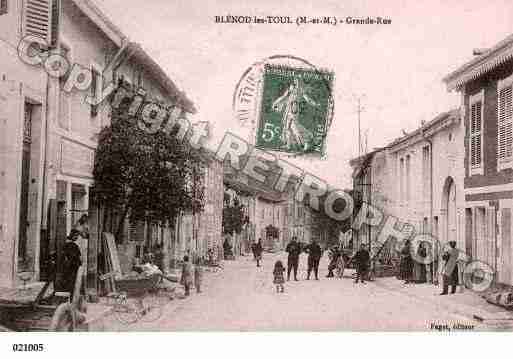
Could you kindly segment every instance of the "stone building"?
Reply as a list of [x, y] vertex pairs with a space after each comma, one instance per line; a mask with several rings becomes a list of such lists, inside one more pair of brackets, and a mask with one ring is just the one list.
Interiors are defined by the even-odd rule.
[[[0, 51], [2, 55], [0, 59], [0, 287], [10, 287], [15, 285], [18, 279], [17, 274], [24, 271], [33, 273], [33, 278], [38, 278], [40, 270], [40, 243], [41, 233], [44, 228], [41, 224], [45, 209], [43, 202], [45, 181], [46, 133], [50, 115], [51, 115], [47, 100], [48, 94], [48, 77], [41, 67], [32, 65], [18, 56], [18, 47], [22, 39], [28, 35], [34, 35], [34, 23], [28, 19], [30, 1], [7, 0], [0, 3]], [[41, 34], [47, 41], [52, 42], [55, 36], [51, 31], [51, 10], [50, 3], [42, 6], [46, 23], [40, 27]]]
[[[180, 109], [183, 114], [195, 112], [193, 104], [175, 85], [158, 64], [137, 44], [133, 43], [89, 0], [28, 0], [24, 1], [8, 0], [2, 2], [0, 13], [0, 29], [4, 35], [0, 45], [9, 56], [2, 56], [0, 77], [0, 121], [2, 141], [0, 168], [0, 253], [1, 257], [0, 285], [14, 285], [18, 271], [31, 271], [35, 280], [44, 276], [44, 263], [50, 253], [59, 249], [76, 220], [89, 210], [89, 189], [93, 183], [92, 173], [97, 136], [101, 128], [110, 124], [110, 107], [106, 105], [92, 105], [86, 102], [86, 97], [98, 98], [105, 94], [109, 85], [121, 79], [135, 87], [143, 87], [150, 99], [172, 105]], [[27, 52], [31, 61], [40, 58], [44, 64], [50, 54], [66, 60], [53, 62], [59, 71], [47, 72], [41, 64], [29, 65], [20, 60], [16, 52], [18, 44], [25, 35], [33, 35], [46, 44], [37, 47], [29, 46]], [[132, 234], [141, 234], [141, 227], [131, 225], [120, 252], [131, 255], [141, 251]], [[88, 243], [84, 251], [93, 260], [87, 271], [94, 272], [98, 243]], [[152, 235], [164, 237], [162, 231], [152, 230]], [[73, 77], [82, 74], [83, 83]], [[39, 17], [39, 25], [33, 19]]]
[[[463, 191], [464, 131], [459, 110], [452, 110], [441, 114], [413, 131], [381, 148], [349, 162], [354, 169], [354, 190], [359, 199], [381, 210], [385, 216], [392, 216], [398, 219], [397, 227], [409, 237], [415, 234], [430, 233], [443, 243], [455, 239], [459, 248], [465, 248], [465, 212]], [[375, 243], [381, 227], [369, 227], [365, 224], [355, 235], [357, 243]]]
[[465, 213], [464, 225], [467, 229], [464, 246], [468, 255], [489, 265], [496, 274], [495, 281], [500, 284], [513, 285], [512, 250], [513, 169], [513, 34], [502, 41], [483, 52], [445, 77], [444, 81], [449, 91], [456, 90], [461, 94], [461, 100], [465, 135], [463, 164], [464, 166], [464, 195], [461, 196], [464, 202]]
[[222, 247], [222, 221], [223, 199], [224, 187], [223, 183], [224, 175], [222, 163], [216, 159], [214, 155], [210, 153], [205, 153], [205, 159], [207, 164], [204, 170], [204, 205], [203, 210], [199, 213], [194, 214], [190, 213], [184, 213], [177, 219], [176, 232], [176, 239], [170, 242], [170, 258], [174, 262], [182, 258], [187, 253], [206, 258], [208, 249], [218, 249], [216, 252], [218, 256]]
[[389, 144], [386, 150], [391, 160], [392, 169], [390, 173], [395, 179], [391, 195], [394, 200], [389, 208], [390, 214], [413, 226], [416, 233], [431, 233], [442, 242], [456, 240], [459, 248], [463, 248], [465, 228], [464, 223], [463, 176], [463, 150], [464, 132], [459, 110], [453, 110], [441, 114], [407, 135], [396, 140]]
[[[393, 203], [391, 192], [391, 188], [393, 188], [391, 170], [392, 166], [390, 157], [385, 148], [379, 148], [367, 154], [351, 160], [350, 164], [353, 169], [353, 195], [356, 202], [365, 202], [387, 212]], [[378, 228], [365, 226], [362, 226], [361, 230], [353, 232], [353, 249], [358, 248], [361, 243], [368, 245], [376, 242], [378, 233]]]

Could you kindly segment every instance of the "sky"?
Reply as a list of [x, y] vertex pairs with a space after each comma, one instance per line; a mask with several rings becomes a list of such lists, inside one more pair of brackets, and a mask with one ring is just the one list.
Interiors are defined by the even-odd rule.
[[[244, 71], [255, 62], [276, 54], [291, 54], [302, 58], [319, 67], [332, 70], [335, 75], [334, 93], [335, 113], [327, 140], [327, 153], [324, 159], [294, 159], [290, 161], [338, 188], [352, 188], [349, 160], [358, 156], [357, 98], [360, 97], [364, 110], [361, 114], [361, 129], [367, 136], [367, 151], [385, 145], [402, 134], [402, 130], [409, 132], [438, 114], [459, 107], [460, 97], [447, 91], [442, 78], [472, 58], [473, 48], [489, 48], [513, 32], [513, 2], [509, 0], [468, 1], [454, 0], [407, 1], [403, 0], [382, 1], [350, 0], [342, 1], [262, 0], [253, 2], [228, 0], [205, 1], [195, 0], [180, 1], [158, 0], [93, 0], [132, 41], [139, 42], [195, 104], [198, 110], [193, 120], [208, 121], [212, 127], [214, 141], [220, 139], [227, 130], [246, 137], [250, 131], [235, 119], [232, 108], [232, 98], [235, 87]], [[328, 16], [362, 18], [379, 16], [393, 20], [390, 25], [340, 25], [226, 24], [215, 23], [214, 17], [223, 15], [266, 16]]]

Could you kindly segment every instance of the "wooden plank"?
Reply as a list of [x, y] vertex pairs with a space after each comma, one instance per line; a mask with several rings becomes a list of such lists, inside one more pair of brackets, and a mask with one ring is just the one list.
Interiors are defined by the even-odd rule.
[[115, 241], [113, 234], [109, 233], [103, 233], [107, 246], [110, 261], [112, 265], [112, 270], [116, 273], [115, 278], [116, 279], [121, 279], [122, 275], [122, 273], [119, 258]]
[[98, 247], [100, 242], [101, 224], [101, 220], [102, 214], [98, 207], [94, 202], [89, 208], [89, 237], [87, 269], [87, 292], [91, 297], [91, 299], [96, 299], [98, 294]]
[[[112, 266], [110, 262], [107, 247], [106, 242], [104, 239], [102, 242], [102, 254], [103, 252], [105, 266], [104, 270], [108, 273], [113, 273], [112, 270]], [[115, 286], [114, 275], [107, 277], [107, 281], [104, 282], [106, 288], [105, 288], [108, 293], [115, 291]]]
[[[107, 242], [104, 236], [104, 240], [102, 242], [103, 253], [105, 262], [105, 268], [106, 272], [110, 273], [114, 273], [112, 267], [113, 267], [111, 262], [107, 245]], [[108, 293], [115, 291], [116, 291], [115, 281], [114, 279], [115, 275], [113, 275], [108, 277], [106, 289]]]

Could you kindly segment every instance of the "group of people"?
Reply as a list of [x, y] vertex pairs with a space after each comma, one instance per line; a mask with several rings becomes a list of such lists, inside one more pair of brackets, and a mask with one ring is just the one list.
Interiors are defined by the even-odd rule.
[[[314, 238], [311, 243], [303, 248], [296, 237], [292, 237], [286, 248], [288, 254], [286, 271], [281, 260], [276, 261], [273, 271], [273, 282], [276, 286], [277, 292], [284, 292], [285, 274], [285, 270], [287, 273], [287, 281], [290, 281], [292, 272], [294, 281], [298, 281], [297, 275], [299, 263], [300, 254], [304, 252], [308, 254], [307, 265], [307, 276], [306, 280], [310, 280], [312, 271], [316, 280], [319, 280], [319, 265], [323, 252], [322, 248]], [[363, 244], [350, 261], [355, 262], [356, 270], [356, 274], [355, 283], [365, 283], [366, 275], [368, 271], [371, 256]], [[336, 247], [332, 249], [330, 265], [328, 267], [328, 273], [327, 277], [333, 277], [333, 272], [339, 259], [343, 257], [342, 251]]]
[[[425, 243], [420, 243], [417, 248], [413, 248], [410, 240], [406, 240], [400, 252], [399, 279], [404, 280], [404, 284], [413, 283], [418, 283], [433, 282], [435, 275], [435, 269], [438, 263], [436, 256], [428, 263], [424, 260], [428, 254], [428, 249]], [[444, 265], [442, 273], [443, 287], [443, 291], [439, 295], [447, 295], [449, 287], [451, 285], [451, 294], [455, 294], [459, 279], [458, 266], [457, 264], [459, 252], [456, 248], [456, 241], [449, 241], [449, 249], [443, 253], [442, 258]], [[413, 255], [415, 252], [416, 256]]]
[[[302, 250], [301, 246], [296, 237], [293, 237], [291, 241], [286, 248], [286, 252], [288, 253], [287, 268], [287, 281], [289, 281], [291, 273], [293, 270], [294, 281], [298, 281], [297, 274], [299, 263], [299, 258], [301, 253], [304, 252], [308, 253], [307, 268], [307, 280], [310, 280], [311, 273], [314, 272], [315, 280], [319, 280], [318, 275], [319, 263], [322, 256], [322, 249], [316, 241], [314, 240]], [[284, 292], [284, 287], [285, 277], [284, 279], [285, 268], [281, 260], [277, 260], [275, 264], [273, 274], [274, 279], [273, 282], [276, 286], [277, 292]]]

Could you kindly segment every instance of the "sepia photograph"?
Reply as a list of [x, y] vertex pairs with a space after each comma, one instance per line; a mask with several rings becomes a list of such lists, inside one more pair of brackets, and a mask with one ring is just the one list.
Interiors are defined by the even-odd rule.
[[207, 335], [263, 332], [288, 333], [291, 342], [302, 333], [419, 333], [436, 338], [440, 333], [513, 332], [513, 3], [506, 0], [478, 1], [351, 1], [146, 0], [0, 0], [0, 330], [9, 352], [46, 352], [53, 335], [25, 341], [23, 336], [44, 332], [73, 332], [95, 343], [86, 333], [118, 333], [129, 342], [131, 332], [149, 339], [162, 333]]

